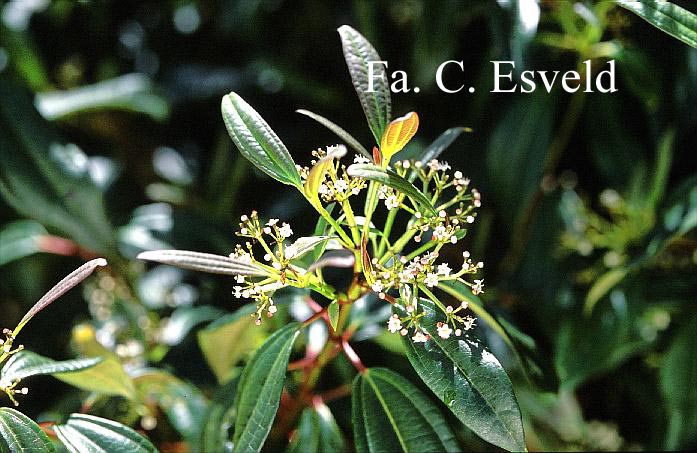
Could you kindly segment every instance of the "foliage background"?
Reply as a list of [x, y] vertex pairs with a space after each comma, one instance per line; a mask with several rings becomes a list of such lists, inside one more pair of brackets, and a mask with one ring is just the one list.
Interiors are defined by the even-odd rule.
[[[422, 92], [393, 96], [395, 113], [417, 110], [422, 120], [415, 146], [425, 146], [442, 131], [457, 124], [473, 128], [443, 156], [470, 177], [483, 196], [484, 207], [466, 246], [486, 262], [487, 306], [518, 329], [531, 357], [531, 380], [526, 380], [493, 335], [491, 347], [513, 374], [530, 449], [688, 448], [696, 446], [697, 419], [695, 345], [697, 280], [695, 144], [697, 140], [697, 52], [609, 2], [574, 8], [572, 2], [542, 1], [539, 22], [529, 1], [448, 1], [306, 2], [219, 0], [211, 1], [36, 2], [37, 11], [25, 11], [27, 23], [5, 3], [0, 38], [2, 172], [25, 176], [28, 193], [40, 194], [20, 208], [0, 199], [1, 325], [11, 327], [47, 288], [93, 252], [104, 253], [144, 298], [103, 314], [92, 290], [85, 289], [86, 305], [76, 291], [35, 319], [21, 341], [30, 349], [58, 360], [80, 352], [79, 326], [103, 327], [111, 318], [121, 322], [113, 347], [134, 338], [148, 346], [130, 361], [149, 360], [209, 393], [215, 382], [196, 343], [195, 327], [172, 341], [144, 337], [137, 320], [146, 317], [154, 326], [177, 310], [199, 327], [216, 316], [186, 307], [210, 306], [229, 312], [238, 308], [226, 279], [147, 268], [129, 261], [141, 250], [167, 244], [175, 248], [223, 253], [231, 251], [238, 216], [252, 209], [290, 221], [296, 231], [310, 232], [313, 224], [298, 196], [250, 168], [228, 138], [219, 114], [220, 96], [234, 89], [254, 105], [286, 143], [297, 160], [306, 164], [311, 150], [337, 141], [329, 132], [293, 111], [302, 107], [334, 120], [365, 144], [371, 140], [345, 68], [336, 28], [346, 22], [362, 32], [394, 69], [404, 69]], [[577, 95], [539, 90], [533, 95], [491, 94], [491, 60], [515, 60], [519, 68], [568, 70], [590, 57], [617, 59], [618, 93]], [[68, 184], [66, 192], [48, 193], [19, 149], [53, 142], [54, 132], [86, 152], [99, 190], [88, 196], [93, 183]], [[76, 406], [75, 390], [49, 379], [36, 378], [20, 409], [34, 417]], [[477, 88], [476, 94], [442, 94], [434, 84], [435, 67], [447, 59], [464, 60], [466, 81]], [[80, 105], [70, 90], [133, 73], [141, 74], [124, 82], [121, 95], [99, 103], [99, 92], [88, 91], [88, 105]], [[367, 365], [382, 363], [387, 353], [391, 368], [406, 372], [405, 360], [376, 341], [356, 346]], [[106, 222], [86, 213], [100, 208], [88, 201], [103, 197]], [[51, 221], [54, 209], [74, 221], [62, 229]], [[31, 111], [32, 102], [45, 106], [46, 124]], [[80, 250], [55, 239], [45, 240], [47, 233], [80, 243]], [[597, 299], [592, 315], [584, 315], [583, 306]], [[49, 179], [72, 181], [52, 168]], [[81, 153], [63, 153], [81, 166]], [[165, 441], [177, 440], [176, 434], [159, 432]], [[22, 145], [17, 130], [32, 138]], [[596, 20], [583, 15], [595, 9]], [[675, 2], [693, 10], [692, 2]]]

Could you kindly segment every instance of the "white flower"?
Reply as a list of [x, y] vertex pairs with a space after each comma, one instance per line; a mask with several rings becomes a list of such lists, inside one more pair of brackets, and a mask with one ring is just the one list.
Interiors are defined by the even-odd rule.
[[475, 318], [471, 317], [472, 316], [467, 316], [464, 320], [463, 324], [465, 324], [463, 326], [465, 330], [469, 330], [474, 327], [475, 322]]
[[234, 286], [233, 289], [233, 293], [232, 293], [235, 298], [241, 298], [242, 296], [242, 287], [240, 286]]
[[338, 179], [334, 184], [334, 188], [335, 192], [339, 193], [343, 193], [347, 191], [348, 189], [348, 185], [346, 181], [342, 179]]
[[354, 163], [357, 164], [363, 164], [370, 163], [370, 159], [362, 155], [358, 154], [357, 153], [354, 157]]
[[479, 280], [474, 280], [473, 283], [472, 288], [472, 292], [475, 296], [483, 292], [483, 279]]
[[321, 195], [328, 195], [329, 193], [329, 189], [327, 185], [323, 183], [323, 184], [320, 185], [318, 189], [318, 193]]
[[377, 293], [379, 293], [383, 291], [384, 287], [382, 283], [378, 281], [376, 281], [372, 286], [372, 290]]
[[281, 228], [279, 230], [280, 235], [285, 238], [290, 238], [288, 237], [292, 236], [293, 232], [289, 224], [287, 223], [283, 223]]
[[424, 343], [428, 340], [428, 336], [424, 334], [424, 333], [420, 331], [416, 331], [413, 337], [412, 336], [412, 341], [415, 343]]
[[459, 171], [455, 171], [453, 175], [455, 179], [461, 179], [463, 176], [463, 174]]
[[276, 225], [279, 221], [279, 219], [269, 219], [267, 226], [271, 227], [272, 226]]
[[447, 263], [441, 263], [437, 268], [437, 273], [444, 276], [449, 276], [451, 269], [448, 265]]
[[438, 275], [434, 273], [427, 273], [427, 275], [424, 282], [428, 287], [434, 287], [438, 285]]
[[277, 306], [275, 305], [270, 305], [268, 308], [268, 312], [271, 314], [273, 314], [277, 312]]
[[401, 321], [398, 316], [397, 314], [394, 314], [389, 318], [388, 323], [388, 329], [391, 333], [395, 333], [399, 331], [402, 327]]
[[387, 198], [389, 190], [387, 186], [381, 186], [378, 190], [378, 197], [379, 199], [383, 199]]
[[389, 211], [396, 208], [400, 205], [399, 204], [396, 194], [391, 194], [393, 195], [388, 196], [385, 201], [385, 205]]
[[241, 284], [245, 282], [245, 277], [242, 275], [237, 275], [235, 278], [236, 282]]
[[449, 338], [452, 332], [453, 332], [449, 325], [444, 323], [439, 323], [437, 327], [437, 331], [439, 336], [444, 339], [445, 339]]

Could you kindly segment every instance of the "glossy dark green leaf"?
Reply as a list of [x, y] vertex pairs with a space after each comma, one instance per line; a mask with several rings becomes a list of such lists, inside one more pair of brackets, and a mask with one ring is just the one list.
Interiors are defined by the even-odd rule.
[[228, 379], [234, 366], [248, 354], [255, 350], [262, 342], [266, 334], [265, 329], [261, 326], [256, 326], [252, 314], [254, 306], [252, 305], [248, 308], [244, 307], [234, 313], [222, 317], [198, 332], [197, 336], [199, 345], [208, 364], [220, 383]]
[[342, 128], [326, 118], [307, 110], [300, 109], [296, 112], [309, 117], [321, 124], [334, 133], [347, 145], [368, 158], [372, 159], [372, 155], [352, 136]]
[[381, 183], [390, 187], [404, 194], [410, 198], [427, 212], [436, 215], [435, 209], [428, 198], [408, 181], [390, 170], [381, 168], [371, 164], [354, 164], [348, 167], [347, 171], [350, 176], [363, 178]]
[[0, 451], [4, 452], [19, 453], [35, 453], [54, 452], [55, 450], [53, 445], [47, 436], [36, 423], [20, 412], [7, 407], [0, 407]]
[[208, 401], [201, 392], [195, 386], [183, 381], [164, 371], [147, 369], [140, 372], [133, 380], [140, 400], [154, 402], [162, 409], [171, 424], [190, 445], [191, 450], [196, 450], [201, 437], [203, 419], [208, 407]]
[[697, 16], [689, 11], [669, 1], [649, 0], [617, 0], [617, 4], [635, 13], [654, 26], [674, 37], [684, 42], [694, 48], [697, 48]]
[[88, 157], [75, 145], [64, 142], [34, 108], [31, 97], [21, 88], [0, 77], [0, 128], [3, 132], [0, 136], [0, 147], [2, 154], [0, 161], [0, 193], [9, 205], [28, 218], [32, 218], [47, 226], [53, 227], [85, 248], [113, 259], [118, 256], [114, 232], [105, 212], [103, 194], [93, 182], [88, 172]]
[[298, 323], [292, 323], [286, 325], [271, 335], [257, 351], [247, 364], [241, 376], [236, 403], [237, 413], [233, 443], [236, 452], [259, 452], [270, 430], [278, 408], [285, 379], [286, 370], [294, 342], [300, 332], [302, 325]]
[[358, 452], [390, 452], [461, 451], [454, 436], [437, 406], [424, 395], [410, 382], [398, 374], [383, 368], [371, 368], [356, 376], [353, 385], [352, 403], [355, 447]]
[[[415, 344], [408, 336], [402, 337], [409, 360], [419, 376], [433, 392], [458, 418], [464, 424], [484, 440], [509, 451], [522, 451], [526, 449], [521, 415], [512, 385], [505, 371], [496, 358], [485, 348], [480, 339], [474, 338], [466, 334], [462, 337], [450, 336], [447, 340], [439, 337], [437, 331], [437, 323], [445, 320], [445, 316], [431, 301], [422, 299], [419, 304], [424, 314], [420, 324], [423, 330], [430, 334], [430, 338], [425, 344]], [[401, 307], [395, 306], [395, 310], [402, 316], [407, 314]]]
[[690, 443], [697, 439], [697, 395], [694, 390], [697, 386], [697, 357], [694, 353], [697, 349], [697, 336], [694, 331], [697, 326], [697, 318], [692, 318], [689, 322], [685, 323], [674, 338], [664, 357], [660, 372], [660, 387], [668, 409], [668, 427], [665, 448], [669, 450], [677, 450], [683, 448], [689, 448]]
[[339, 453], [348, 451], [342, 434], [331, 412], [327, 406], [321, 403], [311, 408], [306, 408], [301, 414], [297, 429], [291, 439], [287, 452], [292, 453], [314, 452], [321, 453]]
[[236, 413], [235, 402], [239, 378], [235, 378], [219, 387], [212, 396], [211, 403], [203, 421], [203, 427], [200, 444], [202, 452], [226, 452], [228, 453], [233, 451], [232, 436], [232, 430], [234, 426]]
[[234, 276], [235, 275], [266, 276], [267, 272], [257, 265], [225, 256], [211, 254], [191, 251], [177, 250], [157, 250], [143, 252], [138, 255], [138, 259], [153, 261], [174, 266], [185, 269], [209, 273]]
[[280, 182], [297, 187], [302, 190], [301, 179], [294, 162], [286, 147], [271, 128], [257, 112], [238, 95], [233, 92], [223, 97], [221, 107], [223, 118], [230, 136], [242, 154], [259, 169]]
[[384, 131], [391, 118], [391, 95], [387, 72], [384, 65], [378, 64], [373, 64], [373, 92], [369, 92], [370, 83], [369, 74], [369, 62], [379, 62], [381, 58], [371, 44], [358, 32], [346, 24], [338, 29], [341, 39], [343, 51], [352, 81], [376, 143], [380, 143]]
[[461, 134], [467, 130], [465, 127], [454, 127], [445, 131], [424, 150], [420, 157], [420, 161], [424, 164], [428, 163], [433, 159], [437, 159], [443, 151], [449, 147]]
[[58, 438], [70, 453], [143, 453], [158, 452], [151, 442], [133, 429], [114, 421], [90, 415], [74, 413], [70, 415], [66, 423], [52, 427]]

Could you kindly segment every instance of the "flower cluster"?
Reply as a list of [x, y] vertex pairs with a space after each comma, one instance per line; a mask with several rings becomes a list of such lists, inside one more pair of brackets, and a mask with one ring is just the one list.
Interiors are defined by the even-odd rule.
[[[238, 236], [250, 239], [243, 246], [238, 244], [229, 257], [241, 263], [254, 264], [268, 272], [266, 278], [252, 277], [242, 274], [235, 275], [236, 284], [233, 289], [233, 296], [237, 298], [250, 298], [255, 300], [258, 307], [252, 316], [256, 317], [256, 324], [260, 325], [264, 311], [268, 317], [272, 317], [278, 310], [271, 295], [278, 289], [285, 286], [305, 272], [301, 269], [289, 263], [296, 253], [292, 244], [284, 247], [284, 241], [293, 235], [293, 231], [288, 223], [282, 223], [277, 219], [271, 219], [265, 223], [261, 222], [255, 210], [249, 216], [243, 215], [240, 220]], [[263, 262], [257, 261], [254, 257], [254, 244], [259, 244], [263, 250]]]
[[[13, 332], [9, 329], [5, 328], [2, 332], [6, 339], [0, 339], [0, 354], [2, 358], [0, 363], [10, 356], [24, 349], [23, 345], [20, 345], [13, 349], [12, 347], [15, 338]], [[0, 390], [6, 394], [15, 406], [18, 406], [18, 403], [14, 397], [15, 394], [20, 394], [25, 395], [29, 392], [27, 387], [23, 387], [19, 389], [16, 388], [20, 381], [19, 379], [10, 382], [0, 379]]]
[[[346, 166], [337, 160], [331, 165], [326, 174], [324, 180], [319, 186], [318, 194], [327, 203], [336, 201], [340, 203], [345, 201], [352, 196], [358, 195], [366, 185], [365, 179], [349, 176], [346, 171]], [[319, 149], [312, 152], [314, 159], [310, 162], [313, 167], [318, 161], [334, 151], [337, 146], [328, 146], [326, 150]], [[296, 165], [301, 177], [302, 182], [305, 183], [310, 171], [310, 167], [304, 167]], [[369, 163], [368, 159], [361, 155], [354, 156], [354, 163]]]

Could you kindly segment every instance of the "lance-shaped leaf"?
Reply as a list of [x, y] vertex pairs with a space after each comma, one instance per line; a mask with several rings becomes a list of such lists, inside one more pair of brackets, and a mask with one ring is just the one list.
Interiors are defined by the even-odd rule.
[[327, 406], [321, 402], [310, 408], [306, 408], [301, 415], [297, 430], [292, 437], [287, 452], [292, 453], [312, 452], [323, 453], [338, 453], [348, 451], [345, 444], [342, 434], [331, 412]]
[[635, 13], [654, 26], [693, 47], [697, 49], [697, 16], [689, 11], [679, 6], [667, 1], [650, 0], [617, 0], [617, 4]]
[[144, 453], [157, 452], [157, 450], [149, 440], [134, 430], [120, 423], [91, 415], [72, 413], [65, 424], [52, 426], [53, 431], [69, 452], [74, 453], [110, 453], [119, 452]]
[[384, 169], [371, 164], [354, 164], [348, 167], [347, 171], [350, 176], [363, 178], [379, 182], [392, 188], [412, 199], [417, 204], [432, 215], [436, 215], [435, 209], [428, 198], [412, 184], [407, 180], [388, 169]]
[[107, 261], [102, 258], [97, 258], [84, 264], [64, 278], [59, 282], [40, 299], [25, 315], [14, 330], [13, 334], [15, 337], [29, 320], [46, 307], [62, 295], [85, 279], [98, 267], [107, 265]]
[[429, 162], [433, 159], [437, 159], [443, 151], [449, 147], [463, 132], [468, 131], [468, 129], [463, 127], [454, 127], [445, 131], [428, 146], [423, 152], [419, 160], [424, 164]]
[[303, 189], [305, 196], [314, 206], [321, 207], [321, 204], [318, 191], [325, 178], [327, 172], [333, 163], [334, 159], [338, 159], [342, 157], [346, 154], [346, 146], [340, 145], [329, 150], [327, 154], [316, 163], [312, 168], [309, 173]]
[[[359, 98], [370, 128], [377, 142], [379, 142], [391, 117], [391, 97], [385, 66], [380, 63], [381, 58], [371, 44], [359, 33], [349, 26], [345, 25], [338, 29], [341, 39], [344, 56], [351, 76], [352, 82]], [[373, 61], [373, 76], [371, 81], [370, 74], [370, 65]], [[369, 90], [372, 86], [373, 90]]]
[[62, 361], [57, 361], [29, 351], [21, 351], [10, 357], [0, 372], [0, 380], [7, 382], [24, 379], [36, 375], [50, 375], [64, 382], [84, 390], [109, 395], [117, 395], [129, 398], [134, 397], [134, 387], [130, 378], [116, 359], [112, 358], [95, 357]]
[[172, 265], [180, 268], [215, 274], [230, 275], [264, 276], [268, 273], [263, 269], [255, 264], [224, 256], [191, 251], [173, 250], [158, 250], [154, 251], [148, 251], [140, 253], [137, 258], [140, 259]]
[[[406, 349], [408, 358], [417, 373], [438, 398], [440, 398], [459, 420], [484, 440], [509, 451], [525, 451], [525, 443], [521, 415], [510, 380], [499, 362], [484, 346], [481, 341], [467, 336], [461, 337], [451, 336], [446, 339], [441, 338], [437, 331], [437, 322], [445, 321], [445, 317], [430, 300], [421, 299], [420, 305], [424, 315], [420, 321], [421, 328], [431, 336], [425, 344], [415, 344], [407, 337], [403, 337], [403, 342]], [[402, 316], [407, 316], [406, 311], [400, 306], [394, 306], [395, 312]]]
[[55, 448], [47, 436], [36, 423], [20, 412], [10, 408], [4, 407], [0, 407], [0, 451], [4, 452], [19, 453], [37, 453], [54, 452]]
[[278, 409], [285, 378], [287, 366], [294, 342], [300, 332], [302, 326], [299, 322], [286, 325], [269, 337], [247, 364], [240, 379], [236, 403], [237, 413], [233, 441], [235, 452], [256, 452], [260, 451], [269, 432]]
[[270, 127], [258, 113], [238, 95], [233, 92], [223, 97], [221, 105], [223, 119], [230, 136], [242, 154], [258, 168], [273, 178], [285, 184], [301, 188], [301, 179], [294, 162], [286, 147]]
[[309, 117], [321, 124], [334, 133], [350, 147], [361, 154], [369, 158], [372, 157], [368, 150], [359, 143], [355, 138], [342, 128], [328, 119], [322, 116], [307, 110], [299, 109], [296, 112]]
[[382, 157], [382, 164], [385, 168], [389, 163], [392, 156], [402, 150], [415, 134], [418, 129], [419, 123], [418, 115], [414, 112], [410, 112], [404, 116], [396, 119], [389, 123], [385, 130], [380, 142], [380, 150]]
[[394, 452], [399, 451], [410, 452], [461, 451], [454, 436], [436, 405], [424, 395], [410, 382], [398, 374], [383, 368], [371, 368], [356, 377], [353, 384], [352, 408], [356, 451], [362, 452]]

